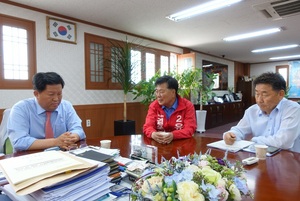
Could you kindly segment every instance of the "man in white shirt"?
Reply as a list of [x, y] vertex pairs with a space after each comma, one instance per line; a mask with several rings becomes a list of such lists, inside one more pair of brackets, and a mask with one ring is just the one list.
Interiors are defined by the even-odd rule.
[[280, 148], [300, 152], [300, 105], [293, 101], [284, 98], [286, 90], [286, 83], [284, 79], [280, 74], [268, 72], [262, 74], [254, 80], [255, 94], [256, 104], [247, 109], [243, 117], [236, 126], [232, 127], [229, 131], [222, 134], [226, 144], [232, 145], [235, 140], [245, 139], [245, 135], [252, 134], [252, 141], [258, 144], [263, 144]]

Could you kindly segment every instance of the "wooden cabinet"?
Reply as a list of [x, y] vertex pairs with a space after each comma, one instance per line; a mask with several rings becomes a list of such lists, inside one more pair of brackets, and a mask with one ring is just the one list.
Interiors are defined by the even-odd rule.
[[245, 109], [246, 109], [252, 105], [254, 104], [254, 91], [253, 82], [251, 81], [246, 81], [239, 79], [236, 86], [236, 91], [241, 91], [242, 93], [242, 101], [244, 102], [245, 106], [244, 110]]
[[[213, 128], [219, 126], [236, 121], [238, 121], [243, 117], [244, 111], [244, 103], [242, 102], [227, 102], [229, 103], [216, 104], [204, 105], [202, 109], [207, 111], [205, 129]], [[200, 109], [200, 105], [195, 105], [195, 109], [198, 110]]]

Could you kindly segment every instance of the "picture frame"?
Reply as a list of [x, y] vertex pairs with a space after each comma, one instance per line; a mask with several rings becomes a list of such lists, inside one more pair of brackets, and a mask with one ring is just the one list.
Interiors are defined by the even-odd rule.
[[56, 41], [69, 43], [76, 44], [77, 42], [76, 24], [72, 22], [67, 21], [56, 18], [53, 18], [48, 16], [46, 17], [47, 25], [47, 39]]

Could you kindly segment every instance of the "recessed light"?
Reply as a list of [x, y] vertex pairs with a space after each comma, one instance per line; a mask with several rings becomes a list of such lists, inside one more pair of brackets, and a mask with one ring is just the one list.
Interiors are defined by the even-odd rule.
[[250, 52], [256, 53], [270, 51], [279, 50], [293, 48], [300, 46], [297, 44], [293, 44], [291, 45], [280, 46], [267, 48], [253, 50]]
[[271, 28], [273, 29], [269, 29], [253, 32], [247, 33], [245, 34], [237, 35], [225, 38], [223, 40], [227, 41], [231, 41], [243, 39], [254, 37], [270, 34], [278, 32], [282, 31], [281, 30], [281, 28]]

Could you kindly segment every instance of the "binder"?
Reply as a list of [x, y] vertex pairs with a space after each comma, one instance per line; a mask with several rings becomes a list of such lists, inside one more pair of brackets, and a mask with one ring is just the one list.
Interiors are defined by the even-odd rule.
[[89, 150], [78, 154], [76, 154], [77, 156], [86, 158], [102, 162], [107, 163], [113, 162], [114, 161], [112, 156], [110, 155], [106, 155], [108, 154], [101, 153], [97, 151], [91, 150]]

